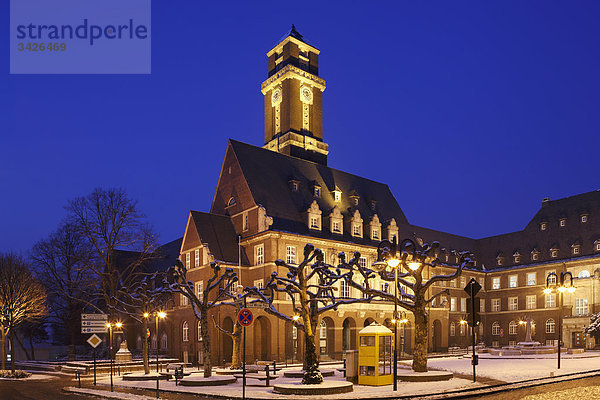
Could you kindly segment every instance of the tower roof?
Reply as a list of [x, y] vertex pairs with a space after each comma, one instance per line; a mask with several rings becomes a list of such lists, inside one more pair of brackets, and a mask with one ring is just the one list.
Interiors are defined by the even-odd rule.
[[268, 56], [276, 48], [280, 46], [286, 39], [291, 38], [291, 41], [296, 40], [310, 46], [318, 55], [320, 51], [297, 30], [294, 24], [292, 24], [291, 28], [279, 39], [277, 43], [267, 54]]

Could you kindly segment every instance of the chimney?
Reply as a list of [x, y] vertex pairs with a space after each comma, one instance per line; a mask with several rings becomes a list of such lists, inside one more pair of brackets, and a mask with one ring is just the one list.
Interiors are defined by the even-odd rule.
[[548, 197], [546, 197], [542, 199], [542, 207], [546, 206], [550, 201], [550, 198]]

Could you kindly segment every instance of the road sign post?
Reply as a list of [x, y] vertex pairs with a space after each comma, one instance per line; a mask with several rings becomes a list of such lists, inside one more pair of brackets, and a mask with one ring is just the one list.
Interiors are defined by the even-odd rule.
[[477, 326], [480, 320], [480, 317], [478, 312], [478, 308], [475, 307], [479, 305], [479, 298], [475, 297], [482, 287], [473, 277], [469, 282], [464, 289], [470, 296], [470, 305], [471, 306], [469, 309], [471, 315], [468, 322], [471, 326], [472, 340], [472, 354], [473, 376], [473, 382], [476, 382], [476, 366], [478, 362], [478, 358], [475, 352], [476, 341], [475, 338], [475, 326]]
[[246, 378], [246, 326], [252, 325], [253, 319], [253, 313], [246, 307], [247, 303], [246, 298], [244, 298], [244, 307], [238, 313], [238, 321], [243, 328], [243, 373], [242, 396], [242, 400], [245, 400]]
[[94, 378], [94, 387], [96, 384], [96, 349], [98, 345], [102, 342], [102, 340], [98, 335], [94, 334], [88, 338], [87, 343], [91, 345], [93, 348], [93, 358]]

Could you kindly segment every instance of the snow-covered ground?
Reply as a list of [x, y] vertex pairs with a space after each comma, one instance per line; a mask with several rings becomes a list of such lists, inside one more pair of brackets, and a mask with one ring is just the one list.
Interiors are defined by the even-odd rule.
[[[600, 369], [600, 358], [596, 357], [583, 358], [583, 357], [561, 359], [561, 370], [557, 369], [557, 355], [553, 357], [530, 359], [523, 359], [496, 357], [497, 358], [480, 358], [476, 371], [477, 375], [507, 382], [512, 382], [530, 379], [549, 377], [552, 372], [555, 376], [578, 372], [583, 372]], [[445, 357], [447, 358], [437, 358], [428, 360], [428, 366], [431, 368], [447, 370], [456, 373], [468, 375], [472, 375], [472, 367], [470, 358]]]

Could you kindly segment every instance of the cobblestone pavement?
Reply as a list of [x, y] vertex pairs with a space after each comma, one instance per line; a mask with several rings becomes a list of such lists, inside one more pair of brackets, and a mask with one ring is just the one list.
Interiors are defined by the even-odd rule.
[[581, 400], [595, 400], [600, 399], [600, 377], [594, 377], [550, 384], [536, 387], [520, 389], [511, 391], [488, 395], [478, 397], [484, 400], [570, 400], [574, 399]]

